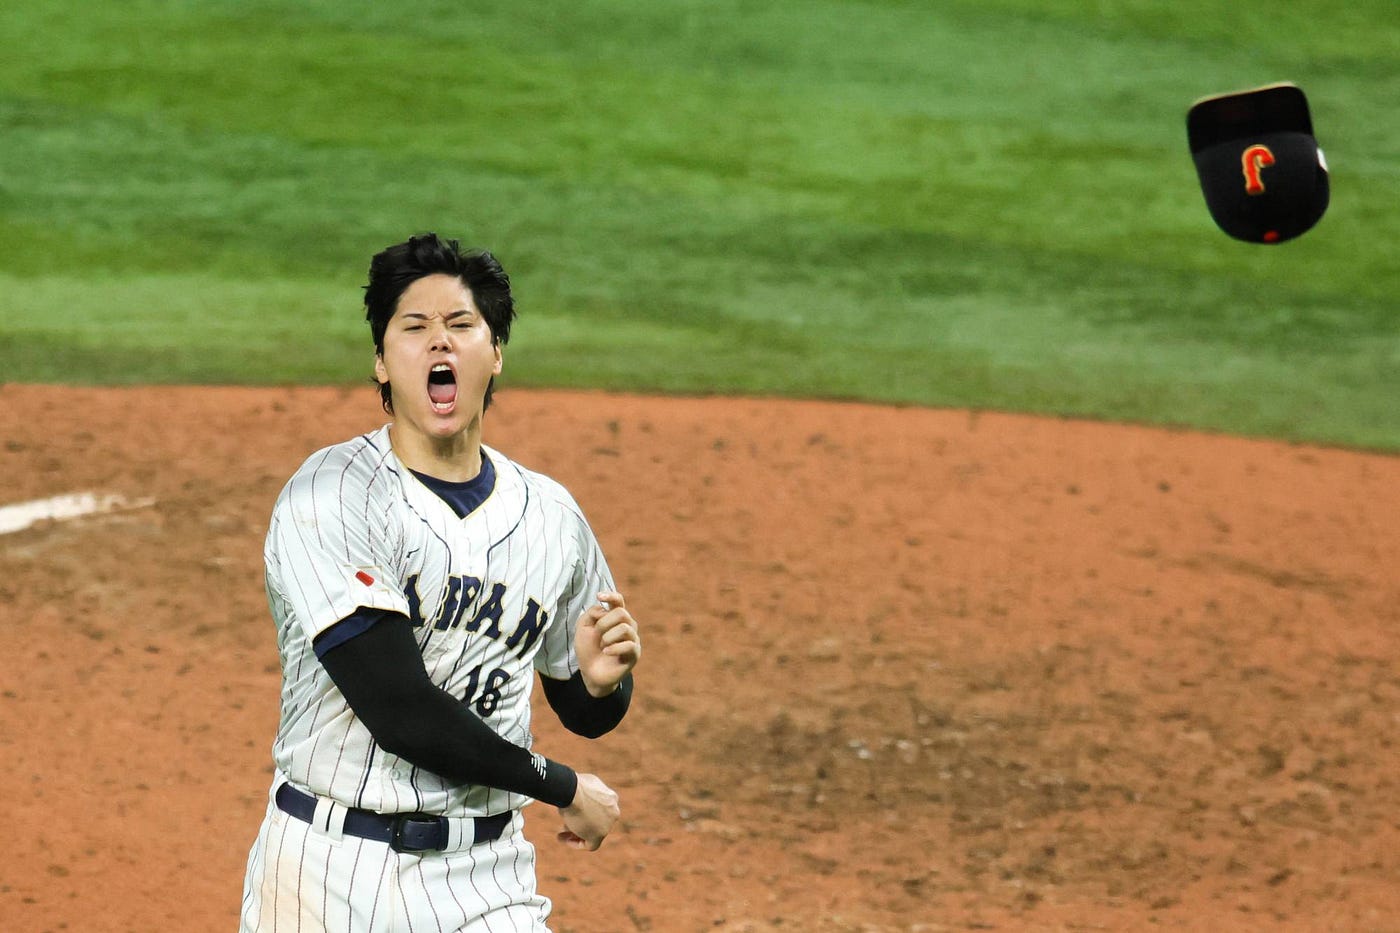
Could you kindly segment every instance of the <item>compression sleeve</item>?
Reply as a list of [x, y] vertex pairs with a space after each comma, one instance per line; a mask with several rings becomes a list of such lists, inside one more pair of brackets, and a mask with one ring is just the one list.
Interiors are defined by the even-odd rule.
[[[364, 630], [326, 650], [320, 661], [353, 710], [384, 750], [455, 782], [487, 786], [523, 794], [559, 807], [571, 805], [577, 788], [577, 775], [566, 766], [537, 755], [504, 739], [451, 695], [434, 684], [428, 676], [408, 619], [399, 613], [363, 609], [344, 621], [363, 620], [366, 612], [378, 615]], [[332, 637], [338, 625], [327, 630], [326, 637]]]
[[626, 674], [614, 692], [602, 698], [593, 697], [588, 691], [580, 672], [576, 672], [566, 681], [541, 676], [541, 681], [546, 699], [564, 726], [576, 734], [589, 738], [596, 738], [612, 730], [622, 719], [629, 708], [633, 687], [632, 673]]

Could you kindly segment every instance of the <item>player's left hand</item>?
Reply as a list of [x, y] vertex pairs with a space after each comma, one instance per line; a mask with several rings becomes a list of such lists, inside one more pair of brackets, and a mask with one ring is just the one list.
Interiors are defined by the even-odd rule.
[[583, 680], [590, 694], [595, 697], [607, 696], [615, 690], [625, 675], [635, 667], [641, 655], [641, 646], [638, 625], [629, 612], [620, 593], [610, 591], [597, 594], [599, 602], [585, 610], [579, 617], [576, 629], [575, 647]]

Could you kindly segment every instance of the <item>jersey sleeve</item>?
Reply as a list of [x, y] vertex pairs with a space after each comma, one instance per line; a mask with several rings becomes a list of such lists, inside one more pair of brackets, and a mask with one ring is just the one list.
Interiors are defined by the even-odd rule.
[[543, 644], [535, 659], [535, 668], [540, 674], [559, 680], [567, 680], [579, 669], [574, 640], [578, 616], [590, 605], [596, 602], [598, 592], [615, 589], [608, 566], [596, 537], [576, 504], [569, 499], [563, 533], [573, 559], [567, 582], [553, 610], [550, 622], [545, 632]]
[[335, 447], [318, 462], [315, 456], [288, 483], [275, 506], [266, 544], [268, 597], [282, 600], [284, 613], [293, 619], [311, 641], [342, 620], [355, 614], [358, 608], [379, 609], [407, 615], [410, 610], [394, 569], [402, 542], [392, 505], [395, 477], [388, 469], [374, 467], [371, 458], [338, 455]]

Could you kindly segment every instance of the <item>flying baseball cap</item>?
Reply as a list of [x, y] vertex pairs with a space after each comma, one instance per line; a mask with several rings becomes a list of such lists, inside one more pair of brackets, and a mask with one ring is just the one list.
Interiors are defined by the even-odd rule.
[[1192, 105], [1187, 114], [1188, 141], [1209, 212], [1219, 227], [1227, 234], [1243, 241], [1272, 244], [1295, 238], [1313, 227], [1326, 211], [1331, 196], [1326, 161], [1315, 137], [1306, 98], [1302, 90], [1292, 83], [1277, 83], [1249, 90], [1201, 98]]

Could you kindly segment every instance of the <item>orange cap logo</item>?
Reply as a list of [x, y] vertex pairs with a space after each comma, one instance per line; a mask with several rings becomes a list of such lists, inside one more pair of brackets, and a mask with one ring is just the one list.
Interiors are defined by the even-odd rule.
[[1262, 172], [1263, 168], [1274, 165], [1276, 160], [1274, 155], [1268, 147], [1261, 144], [1255, 144], [1245, 149], [1241, 155], [1242, 168], [1245, 180], [1245, 190], [1248, 195], [1258, 195], [1264, 193], [1265, 187], [1262, 178]]

